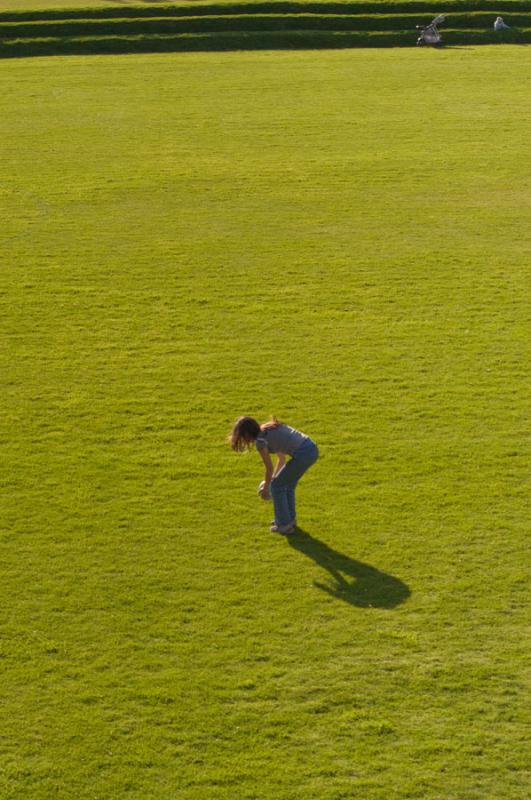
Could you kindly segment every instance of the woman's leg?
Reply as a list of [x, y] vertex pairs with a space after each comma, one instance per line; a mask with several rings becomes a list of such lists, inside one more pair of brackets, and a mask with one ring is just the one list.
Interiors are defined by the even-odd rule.
[[275, 522], [280, 527], [289, 526], [295, 519], [295, 487], [302, 476], [311, 465], [317, 460], [318, 450], [315, 444], [311, 441], [301, 446], [290, 460], [272, 481], [270, 485], [270, 491], [273, 499], [275, 510]]
[[287, 500], [288, 508], [290, 516], [290, 521], [294, 523], [296, 519], [295, 498], [295, 491], [294, 487], [288, 487], [287, 492]]
[[288, 526], [291, 522], [291, 518], [287, 495], [288, 489], [287, 485], [279, 483], [278, 479], [285, 470], [285, 466], [282, 471], [274, 478], [270, 485], [270, 492], [273, 500], [275, 515], [275, 523], [280, 527]]

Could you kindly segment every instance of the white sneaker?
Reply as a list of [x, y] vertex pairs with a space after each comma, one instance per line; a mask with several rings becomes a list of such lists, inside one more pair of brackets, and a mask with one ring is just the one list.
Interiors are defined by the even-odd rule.
[[283, 526], [278, 526], [275, 522], [270, 525], [270, 531], [280, 533], [285, 535], [289, 535], [295, 531], [295, 526], [292, 522], [287, 525]]

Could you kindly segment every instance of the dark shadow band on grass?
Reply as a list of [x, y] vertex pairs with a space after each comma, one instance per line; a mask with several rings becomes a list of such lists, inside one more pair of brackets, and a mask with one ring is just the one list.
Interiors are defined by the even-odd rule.
[[359, 608], [373, 608], [392, 609], [404, 602], [410, 597], [411, 592], [408, 586], [398, 578], [381, 571], [374, 567], [354, 559], [333, 549], [301, 529], [297, 529], [296, 532], [286, 537], [291, 547], [307, 556], [329, 573], [332, 580], [325, 583], [315, 581], [313, 585], [334, 597]]

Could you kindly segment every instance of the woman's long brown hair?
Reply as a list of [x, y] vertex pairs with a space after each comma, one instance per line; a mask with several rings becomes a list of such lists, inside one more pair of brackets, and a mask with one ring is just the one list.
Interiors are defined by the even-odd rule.
[[274, 416], [267, 422], [261, 425], [253, 418], [248, 416], [242, 416], [236, 421], [228, 438], [229, 443], [232, 449], [237, 452], [241, 452], [251, 449], [261, 431], [265, 431], [276, 428], [283, 424]]
[[242, 452], [252, 447], [261, 430], [259, 423], [254, 418], [247, 416], [239, 417], [234, 426], [228, 438], [231, 448], [237, 452]]

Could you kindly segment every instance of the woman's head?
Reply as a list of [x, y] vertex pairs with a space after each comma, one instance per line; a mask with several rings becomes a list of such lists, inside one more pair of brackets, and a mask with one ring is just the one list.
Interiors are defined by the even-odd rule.
[[233, 450], [237, 452], [242, 452], [252, 447], [257, 437], [261, 430], [261, 426], [254, 418], [247, 416], [241, 416], [235, 423], [229, 437], [229, 442]]

